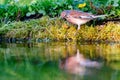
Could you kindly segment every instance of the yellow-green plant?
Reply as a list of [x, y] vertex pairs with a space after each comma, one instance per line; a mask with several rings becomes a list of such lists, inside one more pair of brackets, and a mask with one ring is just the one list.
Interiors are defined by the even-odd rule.
[[77, 31], [76, 28], [77, 26], [71, 24], [61, 19], [57, 18], [51, 18], [47, 16], [45, 16], [41, 18], [36, 20], [35, 19], [28, 21], [20, 22], [22, 21], [16, 22], [15, 22], [3, 25], [0, 28], [0, 34], [6, 36], [4, 37], [13, 38], [24, 38], [39, 39], [47, 39], [63, 41], [120, 41], [120, 23], [112, 22], [107, 22], [107, 23], [103, 25], [91, 26], [86, 25], [82, 25], [80, 30]]

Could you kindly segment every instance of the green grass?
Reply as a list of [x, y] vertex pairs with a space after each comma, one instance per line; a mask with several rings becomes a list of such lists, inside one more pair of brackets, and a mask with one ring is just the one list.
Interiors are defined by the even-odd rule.
[[120, 23], [118, 22], [108, 22], [103, 25], [98, 25], [93, 27], [92, 25], [90, 26], [86, 25], [82, 25], [80, 30], [77, 33], [75, 37], [75, 35], [77, 27], [76, 25], [73, 25], [61, 19], [57, 18], [51, 18], [47, 16], [45, 16], [43, 17], [35, 20], [35, 19], [27, 21], [21, 22], [22, 21], [17, 22], [13, 22], [8, 24], [2, 24], [0, 30], [0, 34], [6, 36], [4, 37], [13, 38], [29, 38], [27, 37], [34, 39], [46, 39], [62, 41], [93, 41], [116, 41], [114, 42], [120, 41]]

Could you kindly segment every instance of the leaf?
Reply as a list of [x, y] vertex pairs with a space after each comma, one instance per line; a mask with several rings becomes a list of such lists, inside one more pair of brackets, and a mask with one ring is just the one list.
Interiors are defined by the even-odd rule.
[[113, 5], [114, 7], [118, 7], [120, 5], [118, 3], [114, 3]]
[[32, 11], [32, 7], [30, 5], [28, 9], [30, 12]]
[[73, 9], [73, 8], [70, 4], [68, 7], [69, 9]]
[[114, 15], [115, 13], [115, 11], [111, 11], [110, 14], [110, 15]]
[[45, 15], [46, 15], [46, 12], [43, 10], [39, 10], [38, 13]]
[[28, 17], [35, 14], [35, 11], [30, 12], [26, 13], [27, 18]]

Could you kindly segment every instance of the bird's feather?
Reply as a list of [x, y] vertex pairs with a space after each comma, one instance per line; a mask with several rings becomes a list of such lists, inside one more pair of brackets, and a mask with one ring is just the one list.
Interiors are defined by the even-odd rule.
[[95, 15], [97, 16], [93, 16], [93, 18], [105, 17], [109, 15]]
[[92, 19], [94, 17], [90, 16], [79, 16], [79, 18], [88, 19]]

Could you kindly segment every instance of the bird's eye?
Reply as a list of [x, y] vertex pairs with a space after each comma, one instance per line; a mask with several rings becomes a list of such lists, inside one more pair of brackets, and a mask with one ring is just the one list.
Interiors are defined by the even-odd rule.
[[82, 18], [80, 15], [79, 18]]

